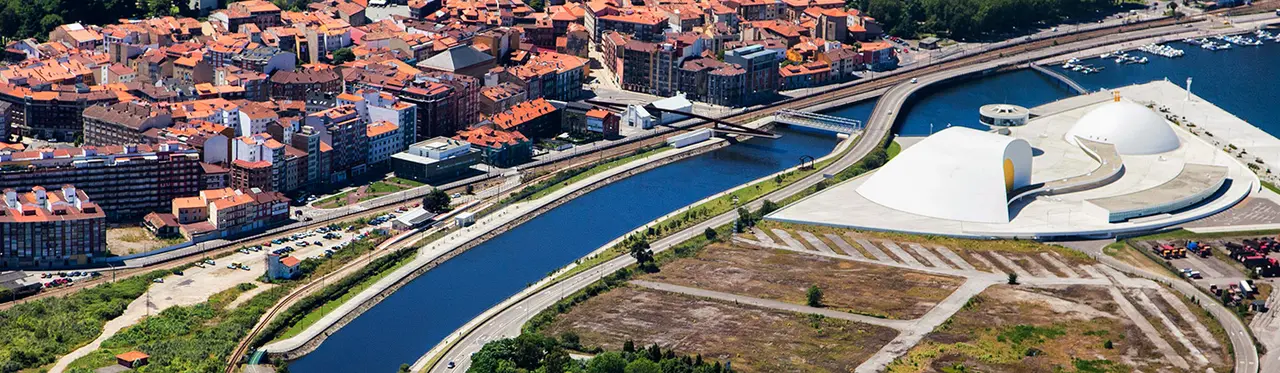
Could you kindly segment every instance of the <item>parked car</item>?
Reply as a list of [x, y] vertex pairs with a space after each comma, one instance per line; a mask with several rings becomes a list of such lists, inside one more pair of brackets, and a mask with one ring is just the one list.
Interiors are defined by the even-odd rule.
[[156, 278], [152, 280], [154, 281], [152, 282], [157, 283], [162, 283], [164, 282], [163, 278]]

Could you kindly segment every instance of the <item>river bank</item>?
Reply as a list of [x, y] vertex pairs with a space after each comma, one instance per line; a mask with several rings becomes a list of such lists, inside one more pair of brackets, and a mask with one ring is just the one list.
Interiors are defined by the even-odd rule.
[[596, 174], [564, 187], [536, 200], [513, 204], [477, 221], [472, 227], [462, 229], [442, 238], [422, 249], [414, 261], [384, 278], [325, 316], [297, 336], [267, 344], [261, 348], [271, 356], [291, 360], [299, 358], [313, 351], [329, 336], [422, 274], [482, 243], [579, 196], [618, 180], [666, 164], [727, 146], [728, 142], [721, 139], [714, 140], [678, 149], [673, 149]]

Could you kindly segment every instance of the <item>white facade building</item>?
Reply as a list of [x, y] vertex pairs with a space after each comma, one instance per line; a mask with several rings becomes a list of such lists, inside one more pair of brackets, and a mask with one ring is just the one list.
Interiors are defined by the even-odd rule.
[[1010, 219], [1008, 200], [1011, 192], [1030, 183], [1032, 160], [1031, 146], [1025, 140], [961, 127], [951, 127], [926, 138], [904, 151], [870, 177], [856, 192], [874, 203], [901, 211], [931, 217], [962, 221], [994, 223], [1007, 223]]

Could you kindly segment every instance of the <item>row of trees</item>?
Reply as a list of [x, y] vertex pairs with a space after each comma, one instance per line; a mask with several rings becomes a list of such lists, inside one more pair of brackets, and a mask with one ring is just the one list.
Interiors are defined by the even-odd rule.
[[681, 356], [670, 350], [664, 350], [655, 344], [646, 349], [637, 349], [631, 341], [625, 342], [622, 351], [598, 352], [596, 356], [584, 361], [578, 361], [569, 357], [568, 348], [580, 349], [578, 336], [567, 332], [558, 339], [535, 333], [526, 333], [514, 338], [504, 339], [488, 343], [478, 352], [472, 356], [472, 364], [467, 372], [500, 373], [520, 373], [527, 372], [550, 373], [576, 372], [593, 373], [729, 373], [732, 369], [717, 362], [705, 362], [701, 356]]
[[106, 24], [115, 23], [122, 19], [132, 19], [146, 17], [175, 15], [195, 16], [199, 11], [187, 8], [185, 0], [176, 1], [172, 0], [0, 0], [0, 37], [3, 41], [34, 37], [43, 41], [54, 28], [65, 23], [80, 22], [88, 24]]
[[849, 5], [865, 10], [883, 24], [887, 32], [896, 36], [910, 37], [922, 33], [933, 33], [959, 39], [979, 38], [1079, 17], [1095, 17], [1101, 11], [1117, 7], [1115, 0], [849, 0]]

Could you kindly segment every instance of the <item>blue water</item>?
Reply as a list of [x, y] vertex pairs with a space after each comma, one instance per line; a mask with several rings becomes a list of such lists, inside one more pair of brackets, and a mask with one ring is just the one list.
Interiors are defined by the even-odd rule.
[[[780, 139], [757, 139], [677, 162], [619, 181], [577, 198], [470, 250], [423, 274], [332, 335], [315, 351], [292, 363], [288, 368], [293, 372], [394, 372], [401, 363], [411, 363], [450, 333], [478, 314], [559, 268], [639, 226], [679, 208], [724, 190], [798, 164], [803, 156], [819, 157], [830, 152], [836, 143], [835, 136], [783, 131]], [[862, 103], [850, 111], [869, 114], [873, 103]]]
[[904, 109], [896, 129], [898, 134], [904, 136], [927, 136], [932, 128], [935, 133], [949, 126], [959, 126], [985, 130], [990, 129], [978, 122], [978, 108], [985, 104], [1003, 103], [1031, 107], [1062, 99], [1071, 96], [1073, 92], [1041, 74], [1031, 70], [1025, 69], [1007, 73], [949, 84], [932, 91], [917, 93], [922, 95], [911, 107]]
[[[1280, 116], [1275, 116], [1271, 101], [1280, 96], [1280, 79], [1271, 67], [1280, 60], [1280, 46], [1273, 42], [1259, 47], [1237, 47], [1232, 50], [1213, 52], [1180, 42], [1169, 44], [1187, 52], [1184, 57], [1172, 59], [1134, 51], [1130, 55], [1148, 56], [1148, 64], [1116, 65], [1112, 59], [1093, 58], [1081, 62], [1106, 67], [1101, 73], [1083, 74], [1056, 68], [1091, 91], [1143, 83], [1167, 78], [1180, 86], [1184, 85], [1187, 77], [1193, 77], [1192, 92], [1275, 136], [1280, 137]], [[980, 106], [993, 103], [1009, 103], [1027, 107], [1034, 107], [1074, 95], [1073, 91], [1035, 71], [1025, 69], [1017, 71], [957, 82], [920, 95], [912, 106], [905, 109], [895, 132], [904, 136], [921, 136], [929, 134], [931, 123], [935, 133], [949, 125], [987, 129], [977, 121], [977, 111]], [[854, 119], [868, 116], [849, 110]], [[844, 115], [843, 111], [834, 111], [832, 115]]]
[[1264, 46], [1250, 47], [1235, 46], [1232, 50], [1208, 51], [1197, 46], [1178, 42], [1167, 44], [1187, 52], [1183, 57], [1174, 59], [1133, 51], [1130, 55], [1148, 57], [1148, 64], [1116, 65], [1113, 59], [1092, 58], [1081, 62], [1106, 67], [1101, 73], [1086, 74], [1058, 69], [1092, 91], [1107, 88], [1113, 88], [1167, 78], [1175, 84], [1185, 87], [1186, 78], [1192, 77], [1191, 92], [1274, 136], [1280, 137], [1280, 116], [1275, 116], [1275, 99], [1280, 96], [1280, 78], [1273, 69], [1280, 60], [1280, 45], [1269, 40]]

